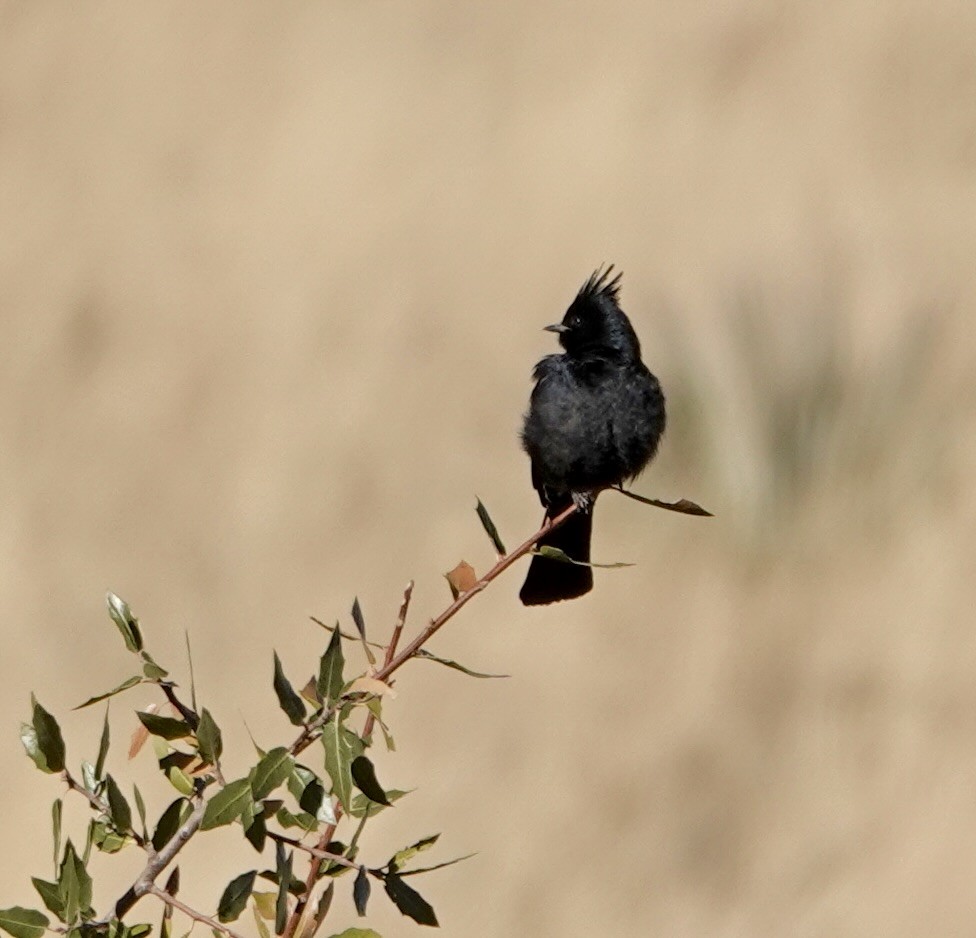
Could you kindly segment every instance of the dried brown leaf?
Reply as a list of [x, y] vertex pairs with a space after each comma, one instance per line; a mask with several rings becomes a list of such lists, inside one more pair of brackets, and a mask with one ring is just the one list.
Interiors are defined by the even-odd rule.
[[[149, 737], [149, 730], [140, 722], [131, 737], [128, 752], [129, 761], [133, 759], [139, 754]], [[159, 708], [157, 704], [151, 704], [146, 707], [144, 712], [152, 714], [158, 712]]]
[[445, 575], [455, 599], [459, 596], [469, 591], [475, 586], [478, 581], [474, 568], [468, 563], [462, 560], [456, 567]]

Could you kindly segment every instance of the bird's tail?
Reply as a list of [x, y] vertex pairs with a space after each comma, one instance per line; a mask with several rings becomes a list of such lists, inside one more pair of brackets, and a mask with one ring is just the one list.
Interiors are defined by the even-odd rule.
[[[536, 555], [532, 557], [528, 573], [519, 595], [524, 605], [541, 605], [574, 598], [589, 592], [593, 585], [593, 576], [591, 567], [568, 563]], [[564, 523], [538, 541], [538, 547], [549, 546], [561, 550], [572, 560], [589, 563], [592, 526], [592, 508], [587, 511], [578, 511], [570, 516]], [[547, 511], [547, 518], [555, 517], [569, 506], [568, 498], [565, 503], [550, 505]]]

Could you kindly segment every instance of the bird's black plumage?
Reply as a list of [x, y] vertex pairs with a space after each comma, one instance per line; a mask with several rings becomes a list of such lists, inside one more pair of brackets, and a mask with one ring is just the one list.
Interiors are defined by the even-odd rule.
[[[558, 548], [574, 560], [589, 563], [593, 502], [602, 489], [619, 484], [639, 474], [655, 454], [665, 426], [665, 400], [658, 381], [641, 360], [640, 343], [629, 320], [618, 304], [621, 274], [611, 278], [613, 266], [595, 272], [582, 287], [560, 323], [546, 328], [557, 333], [565, 352], [544, 357], [534, 368], [535, 383], [522, 433], [522, 443], [531, 460], [532, 481], [550, 519], [574, 502], [582, 509], [541, 540], [538, 545]], [[519, 597], [528, 606], [578, 597], [593, 588], [592, 568], [535, 555]]]

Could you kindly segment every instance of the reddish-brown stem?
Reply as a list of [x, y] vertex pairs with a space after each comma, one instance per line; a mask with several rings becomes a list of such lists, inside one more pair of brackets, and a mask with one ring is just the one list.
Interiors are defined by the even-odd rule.
[[[384, 664], [372, 677], [391, 684], [390, 677], [405, 663], [420, 653], [426, 643], [472, 599], [519, 559], [529, 553], [539, 540], [554, 528], [564, 523], [577, 509], [574, 503], [552, 519], [547, 518], [539, 530], [510, 553], [504, 556], [468, 590], [461, 594], [400, 652], [396, 651], [404, 626], [413, 588], [413, 581], [407, 585], [391, 639], [386, 648]], [[138, 878], [116, 904], [115, 915], [121, 919], [141, 897], [151, 894], [195, 920], [218, 930], [231, 938], [240, 938], [232, 930], [192, 909], [156, 885], [154, 880], [197, 832], [207, 803], [198, 792], [193, 811], [165, 846], [157, 852], [150, 851], [150, 859]], [[308, 852], [311, 856], [304, 892], [288, 920], [282, 938], [293, 938], [310, 901], [323, 864], [330, 861], [355, 868], [355, 863], [326, 850], [334, 835], [342, 809], [336, 808], [336, 823], [327, 825], [322, 831], [315, 849], [274, 833], [272, 838]], [[307, 747], [340, 705], [341, 701], [306, 726], [289, 750], [295, 755]], [[196, 713], [179, 702], [171, 686], [160, 682], [169, 701], [192, 726], [199, 720]], [[96, 810], [104, 812], [107, 808], [97, 797], [86, 791], [65, 771], [63, 778], [70, 788], [85, 796]], [[364, 736], [368, 737], [376, 722], [371, 713], [366, 720]]]
[[[406, 662], [416, 656], [426, 642], [476, 595], [520, 558], [529, 553], [539, 540], [554, 528], [562, 524], [578, 509], [573, 504], [552, 519], [546, 518], [541, 528], [512, 552], [502, 558], [468, 590], [460, 595], [438, 616], [401, 652], [387, 661], [381, 669], [372, 676], [379, 680], [389, 683], [388, 678]], [[289, 750], [293, 756], [303, 751], [317, 738], [320, 730], [332, 717], [342, 704], [342, 700], [323, 712], [305, 726]]]
[[[409, 660], [417, 655], [429, 639], [462, 609], [466, 604], [519, 559], [529, 553], [539, 540], [554, 528], [562, 524], [578, 510], [573, 504], [552, 519], [547, 518], [539, 530], [510, 553], [504, 556], [468, 590], [460, 595], [397, 655], [396, 648], [404, 625], [413, 587], [412, 580], [407, 586], [394, 631], [387, 649], [384, 664], [372, 677], [390, 684], [389, 677]], [[281, 938], [293, 938], [305, 909], [311, 899], [313, 888], [317, 881], [322, 864], [330, 857], [325, 849], [335, 833], [336, 825], [331, 823], [322, 831], [317, 848], [313, 851], [303, 897], [299, 900], [288, 921]], [[307, 725], [291, 747], [292, 754], [297, 754], [310, 744], [319, 728], [333, 716], [334, 706], [318, 717], [314, 724]], [[364, 737], [368, 737], [374, 726], [374, 716], [370, 714], [365, 724]], [[337, 821], [341, 813], [337, 810]]]
[[377, 679], [385, 681], [406, 662], [415, 656], [431, 637], [463, 608], [468, 602], [516, 561], [530, 552], [537, 542], [552, 529], [564, 523], [577, 509], [574, 503], [551, 520], [547, 519], [543, 526], [526, 541], [510, 553], [502, 558], [468, 590], [460, 595], [405, 648], [374, 675]]
[[305, 883], [305, 890], [288, 920], [281, 938], [294, 938], [296, 931], [305, 909], [311, 899], [313, 890], [318, 880], [320, 870], [325, 860], [325, 848], [334, 836], [337, 822], [341, 817], [341, 808], [336, 806], [336, 823], [327, 825], [323, 830], [318, 841], [317, 849], [310, 862], [308, 874]]
[[[404, 626], [414, 586], [414, 581], [410, 580], [406, 586], [396, 622], [391, 639], [386, 649], [384, 663], [384, 668], [393, 660]], [[362, 736], [364, 740], [369, 740], [375, 724], [375, 715], [370, 711], [365, 722]]]

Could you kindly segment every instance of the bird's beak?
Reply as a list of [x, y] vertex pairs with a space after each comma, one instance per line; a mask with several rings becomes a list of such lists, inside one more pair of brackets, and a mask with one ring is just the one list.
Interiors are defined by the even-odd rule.
[[547, 331], [559, 334], [569, 331], [569, 327], [561, 323], [557, 323], [555, 324], [547, 325], [543, 331]]

